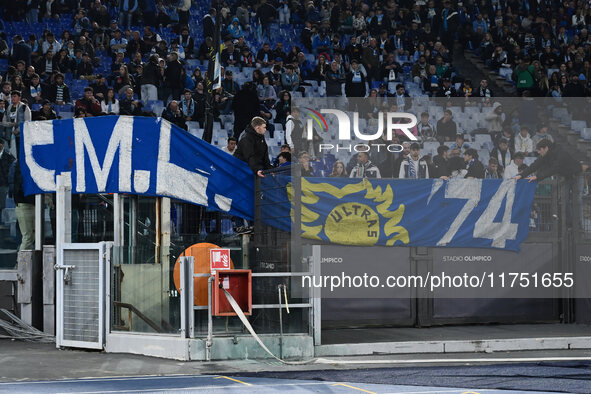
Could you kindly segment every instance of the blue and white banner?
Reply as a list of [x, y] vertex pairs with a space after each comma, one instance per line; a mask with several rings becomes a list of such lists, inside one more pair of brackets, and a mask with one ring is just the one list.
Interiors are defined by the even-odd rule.
[[117, 116], [47, 121], [26, 122], [21, 125], [20, 161], [25, 195], [56, 192], [56, 176], [66, 172], [71, 174], [73, 193], [127, 193], [174, 198], [249, 219], [253, 218], [254, 202], [254, 184], [253, 175], [247, 164], [203, 141], [161, 118]]
[[[301, 178], [302, 196], [300, 201], [291, 201], [295, 204], [300, 204], [302, 234], [304, 238], [340, 244], [365, 246], [382, 245], [392, 246], [469, 247], [499, 248], [518, 251], [520, 243], [526, 239], [529, 229], [531, 209], [537, 184], [525, 181], [485, 179], [414, 180], [359, 179], [337, 178]], [[265, 222], [287, 231], [291, 226], [288, 219], [275, 219], [290, 217], [280, 212], [295, 208], [288, 200], [292, 198], [290, 177], [276, 178], [264, 182], [284, 182], [288, 191], [284, 197], [278, 192], [264, 194], [266, 210], [260, 214]]]

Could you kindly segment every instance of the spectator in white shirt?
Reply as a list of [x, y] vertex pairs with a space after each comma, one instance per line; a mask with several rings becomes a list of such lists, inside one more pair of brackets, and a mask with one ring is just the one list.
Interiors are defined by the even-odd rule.
[[521, 152], [525, 155], [532, 155], [534, 151], [534, 146], [533, 141], [529, 134], [529, 130], [526, 126], [522, 126], [519, 134], [515, 138], [515, 152]]
[[518, 175], [519, 173], [519, 167], [523, 164], [524, 160], [524, 154], [521, 152], [516, 152], [513, 157], [513, 161], [508, 165], [506, 167], [503, 174], [503, 178], [506, 179], [510, 179]]
[[109, 88], [107, 91], [106, 98], [101, 101], [101, 106], [102, 112], [108, 115], [119, 115], [120, 110], [119, 105], [119, 101], [115, 97], [115, 93], [113, 88]]
[[288, 144], [292, 149], [302, 150], [300, 144], [295, 144], [296, 140], [298, 143], [302, 138], [302, 134], [304, 130], [303, 124], [300, 120], [300, 111], [298, 107], [293, 107], [290, 114], [287, 116], [285, 126], [285, 134], [284, 143]]
[[48, 33], [46, 37], [46, 41], [43, 42], [42, 47], [42, 54], [46, 54], [48, 50], [51, 50], [54, 54], [59, 52], [60, 51], [62, 46], [60, 42], [56, 40], [54, 34], [50, 32], [51, 33]]
[[229, 137], [227, 141], [227, 146], [222, 147], [222, 151], [223, 151], [229, 154], [233, 155], [236, 149], [237, 143], [237, 139], [233, 137]]

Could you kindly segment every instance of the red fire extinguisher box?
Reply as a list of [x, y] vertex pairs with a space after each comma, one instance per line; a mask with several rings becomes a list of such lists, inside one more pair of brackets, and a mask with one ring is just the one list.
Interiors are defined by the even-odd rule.
[[245, 315], [251, 315], [252, 311], [252, 279], [251, 270], [238, 269], [234, 270], [217, 270], [212, 285], [212, 314], [215, 316], [237, 316], [226, 297], [222, 289], [224, 289], [230, 293], [240, 307]]

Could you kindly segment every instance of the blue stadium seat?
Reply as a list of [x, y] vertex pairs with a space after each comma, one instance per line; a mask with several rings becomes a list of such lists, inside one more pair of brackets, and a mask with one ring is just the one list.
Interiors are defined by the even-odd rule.
[[315, 176], [324, 176], [325, 170], [324, 163], [321, 161], [310, 161], [310, 166], [312, 167]]
[[326, 171], [330, 174], [335, 163], [337, 159], [336, 158], [333, 154], [328, 153], [323, 155], [322, 162], [324, 166], [325, 171]]
[[59, 113], [64, 112], [73, 112], [73, 106], [69, 104], [65, 104], [63, 105], [56, 105], [54, 106], [54, 110]]
[[192, 70], [196, 69], [199, 65], [200, 61], [197, 59], [187, 59], [186, 62], [187, 66]]

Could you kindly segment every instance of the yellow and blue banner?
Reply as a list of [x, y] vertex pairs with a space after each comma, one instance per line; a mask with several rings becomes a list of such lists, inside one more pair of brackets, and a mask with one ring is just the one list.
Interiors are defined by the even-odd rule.
[[286, 230], [290, 229], [289, 216], [280, 214], [281, 209], [290, 209], [292, 219], [295, 204], [300, 204], [301, 214], [301, 231], [304, 238], [337, 244], [367, 246], [382, 245], [388, 246], [469, 247], [497, 248], [518, 251], [520, 243], [528, 236], [531, 209], [537, 184], [525, 181], [484, 179], [453, 179], [446, 181], [439, 179], [410, 180], [390, 179], [301, 178], [301, 201], [295, 201], [290, 177], [276, 177], [265, 182], [284, 182], [286, 186], [286, 196], [281, 196], [279, 192], [265, 194], [264, 198], [271, 202], [262, 214], [262, 219], [267, 223]]

